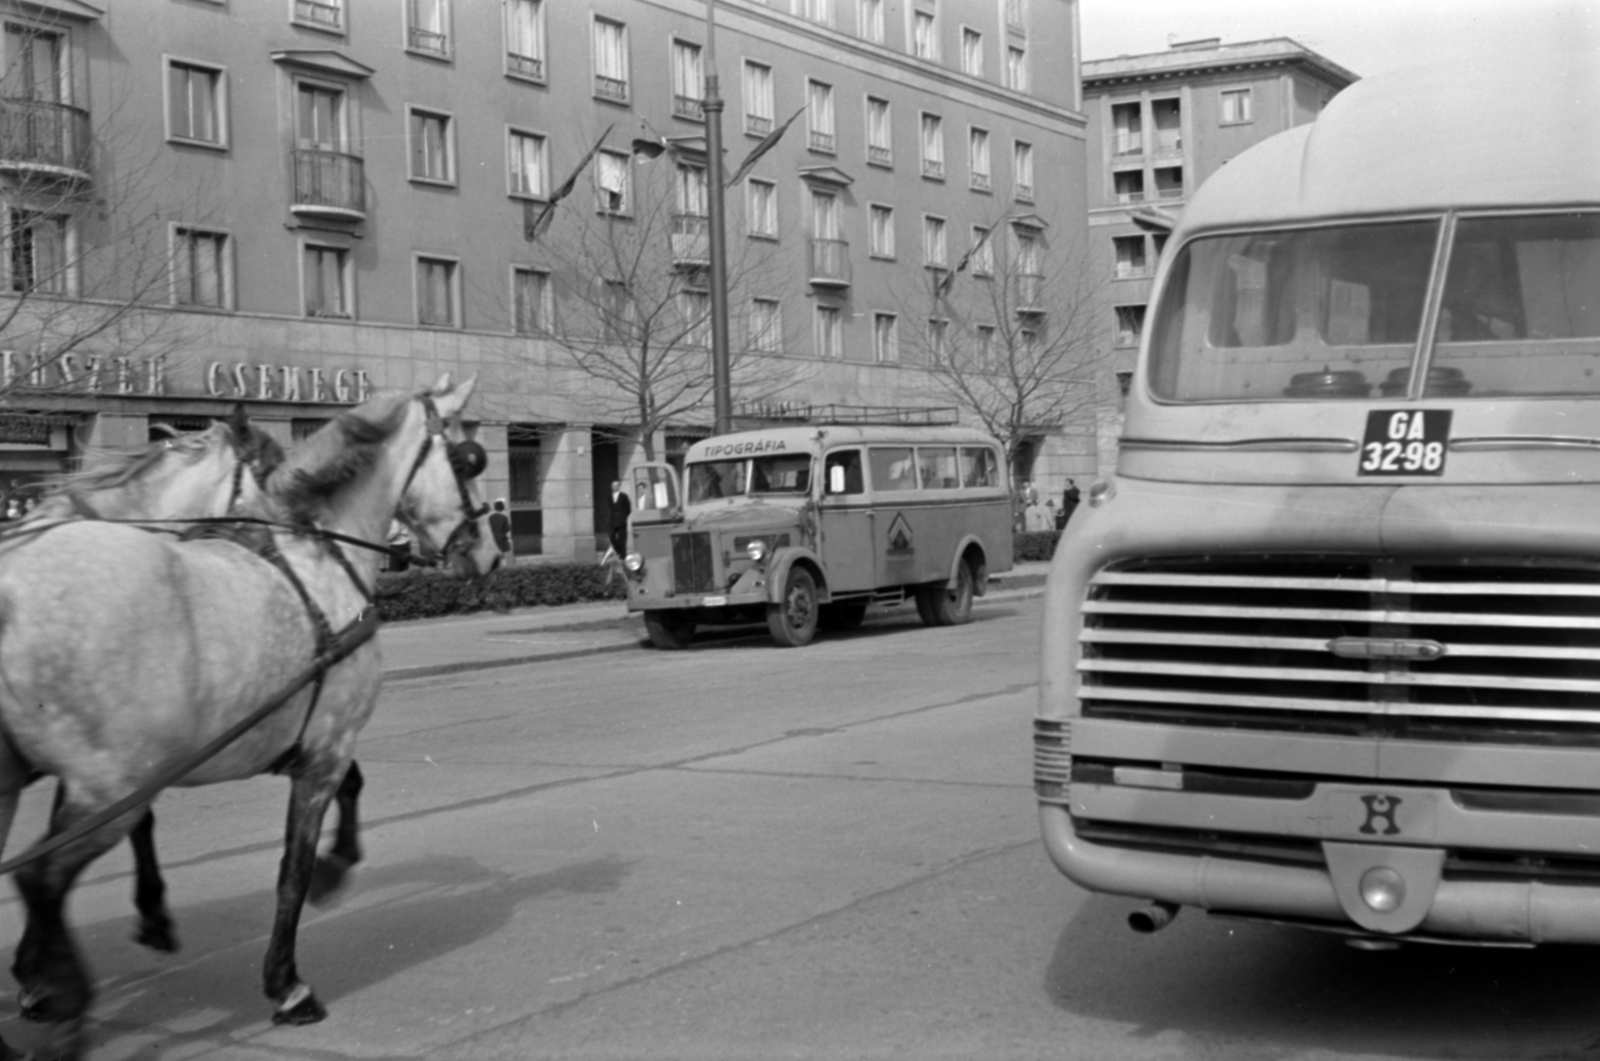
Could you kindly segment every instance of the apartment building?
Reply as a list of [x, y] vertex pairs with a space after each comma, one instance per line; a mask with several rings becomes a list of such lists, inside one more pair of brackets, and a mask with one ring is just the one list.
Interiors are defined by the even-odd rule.
[[[792, 116], [797, 120], [726, 197], [731, 334], [760, 358], [747, 378], [779, 381], [760, 393], [764, 406], [931, 404], [919, 344], [896, 341], [927, 314], [916, 297], [989, 217], [1067, 240], [1086, 232], [1086, 146], [1073, 0], [153, 0], [0, 0], [6, 39], [0, 81], [0, 187], [5, 188], [4, 269], [15, 320], [0, 326], [0, 377], [18, 387], [0, 414], [0, 491], [73, 465], [90, 446], [143, 442], [158, 425], [196, 429], [238, 402], [287, 443], [376, 390], [422, 387], [444, 371], [480, 377], [471, 430], [490, 454], [486, 496], [508, 498], [520, 555], [591, 557], [613, 480], [643, 449], [558, 334], [586, 316], [559, 300], [584, 232], [644, 224], [640, 204], [655, 190], [671, 198], [670, 268], [690, 331], [709, 346], [704, 276], [708, 208], [704, 77], [715, 54], [727, 173]], [[710, 396], [651, 438], [657, 453], [677, 453], [712, 427]], [[758, 274], [737, 271], [754, 246], [767, 264]]]
[[1083, 64], [1084, 105], [1088, 121], [1088, 179], [1090, 244], [1105, 282], [1103, 312], [1112, 347], [1110, 365], [1117, 382], [1108, 381], [1100, 418], [1099, 462], [1102, 473], [1114, 464], [1118, 417], [1115, 403], [1134, 368], [1157, 262], [1188, 195], [1233, 156], [1265, 138], [1314, 119], [1335, 94], [1357, 79], [1356, 75], [1289, 38], [1223, 44], [1219, 37], [1176, 43], [1163, 52], [1087, 61]]

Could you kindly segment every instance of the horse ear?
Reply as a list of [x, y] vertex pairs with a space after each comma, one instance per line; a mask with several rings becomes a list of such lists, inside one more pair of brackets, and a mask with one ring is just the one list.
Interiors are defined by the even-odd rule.
[[452, 387], [452, 381], [451, 374], [447, 372], [439, 377], [432, 389], [432, 395], [437, 396], [448, 393]]

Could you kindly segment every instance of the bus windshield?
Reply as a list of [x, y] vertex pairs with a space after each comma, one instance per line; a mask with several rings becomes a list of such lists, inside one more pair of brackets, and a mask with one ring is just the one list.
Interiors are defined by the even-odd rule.
[[764, 496], [778, 495], [806, 496], [810, 488], [811, 455], [803, 453], [797, 454], [790, 453], [747, 459], [701, 462], [688, 465], [688, 503], [693, 504], [748, 494]]

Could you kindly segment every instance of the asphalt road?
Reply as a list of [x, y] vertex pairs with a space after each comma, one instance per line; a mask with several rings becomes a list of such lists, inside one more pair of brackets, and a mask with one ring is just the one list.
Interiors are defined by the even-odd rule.
[[[1299, 931], [1185, 915], [1156, 937], [1133, 936], [1123, 923], [1132, 901], [1087, 895], [1056, 874], [1040, 848], [1028, 773], [1039, 600], [982, 603], [968, 628], [923, 629], [909, 611], [797, 651], [774, 648], [764, 635], [706, 639], [687, 652], [629, 651], [390, 683], [363, 743], [367, 859], [341, 906], [309, 914], [300, 932], [300, 969], [332, 1011], [322, 1025], [273, 1029], [259, 984], [287, 785], [275, 778], [168, 794], [159, 805], [159, 837], [184, 950], [165, 958], [134, 946], [125, 848], [92, 867], [70, 910], [100, 984], [95, 1058], [109, 1059], [959, 1058], [1075, 1059], [1586, 1058], [1600, 1056], [1595, 955], [1575, 949], [1522, 952], [1419, 949], [1368, 955]], [[48, 786], [26, 804], [13, 845], [40, 829]], [[0, 1029], [15, 1044], [41, 1040], [0, 1003]], [[0, 939], [15, 940], [19, 911], [4, 902]]]

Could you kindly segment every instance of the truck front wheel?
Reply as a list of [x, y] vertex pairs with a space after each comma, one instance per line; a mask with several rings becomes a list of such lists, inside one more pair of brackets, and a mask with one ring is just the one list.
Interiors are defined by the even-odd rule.
[[792, 567], [788, 573], [782, 599], [767, 605], [767, 620], [772, 637], [780, 646], [799, 647], [808, 644], [815, 636], [818, 620], [818, 603], [815, 582], [808, 571], [800, 567]]
[[681, 609], [649, 610], [644, 613], [646, 629], [651, 642], [658, 648], [665, 650], [680, 650], [688, 647], [693, 640], [695, 621], [691, 613]]

